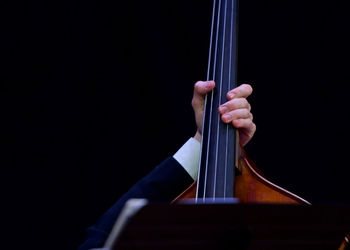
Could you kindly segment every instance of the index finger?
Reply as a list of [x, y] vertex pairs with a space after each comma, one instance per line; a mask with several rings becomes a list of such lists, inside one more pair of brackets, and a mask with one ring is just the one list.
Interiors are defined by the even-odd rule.
[[243, 84], [231, 90], [227, 93], [227, 98], [230, 100], [234, 98], [246, 98], [251, 95], [253, 90], [251, 86], [252, 85], [247, 84]]

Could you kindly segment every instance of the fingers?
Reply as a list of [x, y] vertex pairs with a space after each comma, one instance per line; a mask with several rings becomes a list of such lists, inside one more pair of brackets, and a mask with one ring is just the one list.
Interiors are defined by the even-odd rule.
[[232, 121], [232, 123], [235, 127], [239, 129], [239, 137], [241, 145], [244, 146], [249, 142], [254, 135], [256, 131], [256, 126], [252, 121], [251, 119], [240, 119]]
[[246, 145], [250, 140], [253, 136], [256, 130], [256, 126], [253, 121], [253, 116], [251, 112], [251, 106], [246, 98], [252, 94], [253, 88], [248, 84], [243, 84], [238, 87], [228, 92], [227, 95], [228, 101], [220, 106], [218, 110], [221, 116], [221, 120], [225, 123], [231, 123], [235, 128], [239, 129], [240, 141], [241, 145]]
[[[246, 98], [252, 94], [253, 88], [248, 84], [243, 84], [238, 87], [232, 90], [227, 93], [227, 97], [228, 101], [220, 106], [218, 110], [224, 123], [231, 123], [235, 127], [239, 129], [239, 136], [241, 145], [246, 145], [250, 140], [253, 136], [256, 130], [256, 126], [253, 121], [253, 116], [250, 111], [251, 111], [251, 107], [249, 103]], [[200, 136], [202, 132], [202, 124], [204, 108], [205, 99], [205, 95], [214, 89], [215, 85], [215, 81], [198, 81], [194, 87], [194, 92], [192, 102], [192, 106], [195, 114], [195, 118], [197, 127], [197, 134]]]
[[222, 121], [226, 123], [229, 123], [235, 120], [244, 119], [250, 119], [251, 123], [253, 119], [253, 116], [248, 109], [242, 108], [240, 109], [233, 110], [231, 111], [226, 113], [221, 116]]
[[248, 118], [249, 119], [242, 119], [234, 120], [233, 123], [236, 128], [245, 128], [250, 129], [250, 130], [255, 132], [256, 128], [256, 126], [253, 122], [252, 124], [252, 120]]
[[251, 110], [251, 106], [248, 101], [244, 98], [235, 98], [221, 105], [220, 104], [219, 110], [218, 108], [220, 114], [223, 114], [227, 112], [232, 110], [245, 108], [246, 109]]
[[227, 98], [230, 100], [234, 98], [246, 98], [251, 95], [253, 90], [251, 86], [248, 84], [243, 84], [230, 91], [227, 94]]

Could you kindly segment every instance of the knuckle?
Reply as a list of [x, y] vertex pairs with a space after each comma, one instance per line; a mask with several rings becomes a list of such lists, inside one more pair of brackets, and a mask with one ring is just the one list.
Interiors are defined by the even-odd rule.
[[249, 133], [251, 137], [255, 134], [256, 130], [256, 126], [255, 123], [252, 123], [250, 129], [250, 133]]
[[243, 107], [247, 107], [247, 109], [250, 105], [248, 101], [246, 100], [248, 99], [243, 98], [242, 101], [242, 105]]
[[236, 120], [233, 120], [232, 123], [235, 127], [239, 128], [242, 127], [242, 120], [240, 119]]
[[245, 106], [244, 103], [244, 99], [240, 98], [235, 99], [231, 100], [231, 106], [232, 104], [231, 108], [234, 110], [239, 109]]
[[250, 117], [250, 113], [248, 109], [243, 109], [243, 116], [246, 117]]
[[226, 106], [231, 110], [233, 110], [237, 108], [237, 101], [235, 98], [234, 100], [230, 100], [229, 103], [228, 101]]
[[251, 105], [248, 101], [248, 110], [251, 111]]
[[256, 128], [256, 124], [254, 123], [252, 123], [253, 127], [253, 132], [255, 132], [257, 127]]
[[200, 86], [202, 83], [201, 81], [197, 81], [194, 85], [194, 89], [197, 90]]
[[196, 98], [192, 98], [191, 104], [193, 108], [196, 107], [198, 102]]

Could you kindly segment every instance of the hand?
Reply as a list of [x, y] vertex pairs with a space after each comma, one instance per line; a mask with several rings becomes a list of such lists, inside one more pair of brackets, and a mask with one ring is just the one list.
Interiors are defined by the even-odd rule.
[[[238, 87], [229, 91], [227, 94], [228, 101], [220, 106], [218, 110], [221, 115], [221, 120], [225, 123], [232, 123], [235, 128], [239, 129], [239, 133], [240, 143], [243, 146], [247, 144], [253, 136], [256, 130], [256, 126], [253, 121], [253, 116], [251, 112], [251, 107], [249, 103], [246, 98], [252, 93], [252, 87], [248, 84], [243, 84]], [[197, 131], [194, 138], [200, 141], [202, 132], [202, 124], [204, 109], [205, 95], [211, 91], [215, 86], [215, 81], [209, 81], [205, 82], [203, 81], [198, 81], [194, 87], [194, 93], [192, 101], [192, 105], [195, 115], [195, 119], [197, 127]]]

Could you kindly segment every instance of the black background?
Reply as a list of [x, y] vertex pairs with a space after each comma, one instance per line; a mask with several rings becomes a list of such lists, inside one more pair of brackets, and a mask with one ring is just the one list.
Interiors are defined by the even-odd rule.
[[[1, 61], [0, 109], [1, 113], [1, 160], [4, 218], [5, 242], [10, 244], [10, 249], [75, 249], [84, 239], [84, 229], [90, 225], [132, 185], [166, 157], [173, 154], [195, 131], [191, 102], [194, 81], [205, 79], [207, 61], [212, 1], [84, 1], [60, 0], [62, 1], [1, 2]], [[253, 86], [254, 92], [250, 100], [258, 129], [254, 138], [245, 149], [270, 180], [314, 203], [349, 203], [348, 186], [349, 165], [348, 161], [349, 121], [348, 101], [349, 69], [349, 10], [344, 2], [304, 0], [285, 1], [275, 0], [242, 0], [240, 4], [239, 83], [247, 82]]]

